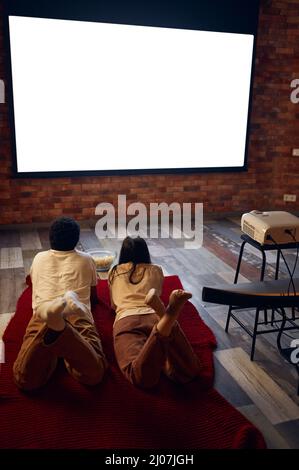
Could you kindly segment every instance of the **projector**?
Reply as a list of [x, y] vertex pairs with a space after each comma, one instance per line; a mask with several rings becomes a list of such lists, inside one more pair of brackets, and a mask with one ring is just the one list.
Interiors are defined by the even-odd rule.
[[287, 212], [281, 211], [273, 211], [265, 212], [254, 210], [250, 212], [242, 215], [241, 222], [241, 230], [248, 236], [262, 245], [267, 244], [284, 244], [299, 241], [299, 218]]

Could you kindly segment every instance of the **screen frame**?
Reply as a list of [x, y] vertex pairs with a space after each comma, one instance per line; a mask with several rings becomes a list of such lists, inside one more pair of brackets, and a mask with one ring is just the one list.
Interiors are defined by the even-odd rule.
[[[117, 8], [118, 0], [101, 0], [97, 2], [97, 6], [107, 3], [112, 4], [112, 11], [93, 14], [90, 7], [87, 14], [84, 9], [85, 1], [81, 6], [82, 10], [75, 8], [73, 12], [70, 4], [65, 10], [59, 10], [59, 0], [50, 2], [51, 8], [42, 1], [37, 5], [32, 1], [25, 2], [20, 0], [11, 1], [7, 0], [4, 6], [4, 38], [6, 49], [7, 89], [8, 109], [10, 128], [12, 159], [12, 176], [17, 179], [21, 178], [50, 178], [92, 176], [115, 176], [168, 174], [221, 173], [236, 173], [248, 171], [248, 160], [251, 120], [254, 77], [260, 0], [243, 0], [246, 5], [252, 9], [253, 13], [250, 24], [245, 23], [241, 26], [230, 17], [231, 24], [226, 27], [222, 25], [215, 29], [215, 23], [203, 14], [202, 23], [198, 23], [198, 27], [194, 27], [194, 23], [187, 26], [188, 22], [177, 26], [177, 21], [172, 19], [168, 20], [147, 16], [139, 16], [139, 21], [134, 15], [134, 4], [136, 9], [138, 0], [126, 0], [130, 7], [131, 21], [123, 14], [115, 15], [113, 8]], [[242, 166], [234, 167], [204, 167], [141, 169], [103, 170], [64, 171], [36, 172], [18, 172], [13, 89], [12, 67], [9, 24], [9, 16], [17, 16], [84, 21], [118, 24], [186, 29], [195, 29], [203, 31], [211, 31], [247, 34], [253, 35], [253, 46], [247, 120], [244, 157], [244, 162]], [[221, 3], [230, 4], [231, 10], [240, 0], [203, 0], [207, 4], [205, 13]], [[192, 6], [197, 0], [164, 0], [165, 4], [177, 5], [178, 11], [181, 4]], [[160, 0], [146, 0], [144, 4], [155, 2]], [[226, 12], [229, 19], [230, 7]], [[95, 2], [89, 0], [90, 5]]]

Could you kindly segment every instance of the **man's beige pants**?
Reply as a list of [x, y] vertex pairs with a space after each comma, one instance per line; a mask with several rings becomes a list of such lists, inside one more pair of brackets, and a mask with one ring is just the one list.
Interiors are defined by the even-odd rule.
[[21, 348], [13, 367], [14, 379], [17, 386], [21, 389], [28, 391], [36, 389], [46, 384], [56, 367], [58, 358], [63, 358], [66, 367], [69, 373], [78, 381], [84, 384], [90, 385], [94, 385], [98, 383], [102, 380], [107, 364], [102, 348], [101, 342], [92, 319], [73, 314], [67, 318], [65, 328], [54, 342], [48, 345], [44, 343], [44, 335], [49, 330], [47, 326], [35, 313], [28, 324]]

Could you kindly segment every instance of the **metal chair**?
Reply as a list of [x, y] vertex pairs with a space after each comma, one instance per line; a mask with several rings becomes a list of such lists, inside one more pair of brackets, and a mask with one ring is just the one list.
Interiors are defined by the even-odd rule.
[[[257, 336], [263, 334], [278, 332], [279, 328], [274, 327], [274, 323], [279, 323], [283, 320], [275, 320], [275, 309], [269, 309], [271, 313], [271, 317], [269, 321], [267, 308], [256, 308], [255, 313], [253, 330], [249, 329], [233, 312], [241, 308], [238, 306], [229, 305], [226, 322], [225, 331], [228, 332], [231, 317], [235, 320], [252, 339], [252, 343], [250, 359], [254, 361], [254, 356]], [[241, 234], [241, 238], [242, 242], [241, 246], [236, 270], [234, 280], [234, 284], [237, 284], [245, 246], [248, 244], [257, 249], [262, 254], [262, 260], [260, 276], [260, 281], [264, 281], [266, 266], [266, 251], [277, 251], [275, 270], [275, 280], [278, 280], [280, 264], [280, 249], [288, 249], [297, 248], [299, 244], [298, 242], [294, 242], [278, 245], [262, 245], [245, 234]], [[292, 320], [296, 320], [295, 308], [292, 308]], [[272, 328], [259, 329], [260, 326], [266, 326], [270, 324]], [[263, 321], [260, 320], [260, 314], [263, 313]]]

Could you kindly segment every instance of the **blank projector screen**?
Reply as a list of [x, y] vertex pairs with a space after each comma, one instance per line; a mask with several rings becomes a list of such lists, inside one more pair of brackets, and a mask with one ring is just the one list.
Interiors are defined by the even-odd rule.
[[94, 171], [111, 173], [124, 170], [156, 171], [193, 169], [244, 168], [254, 39], [254, 35], [182, 29], [16, 16], [9, 16], [9, 24], [13, 93], [17, 173], [82, 172]]

